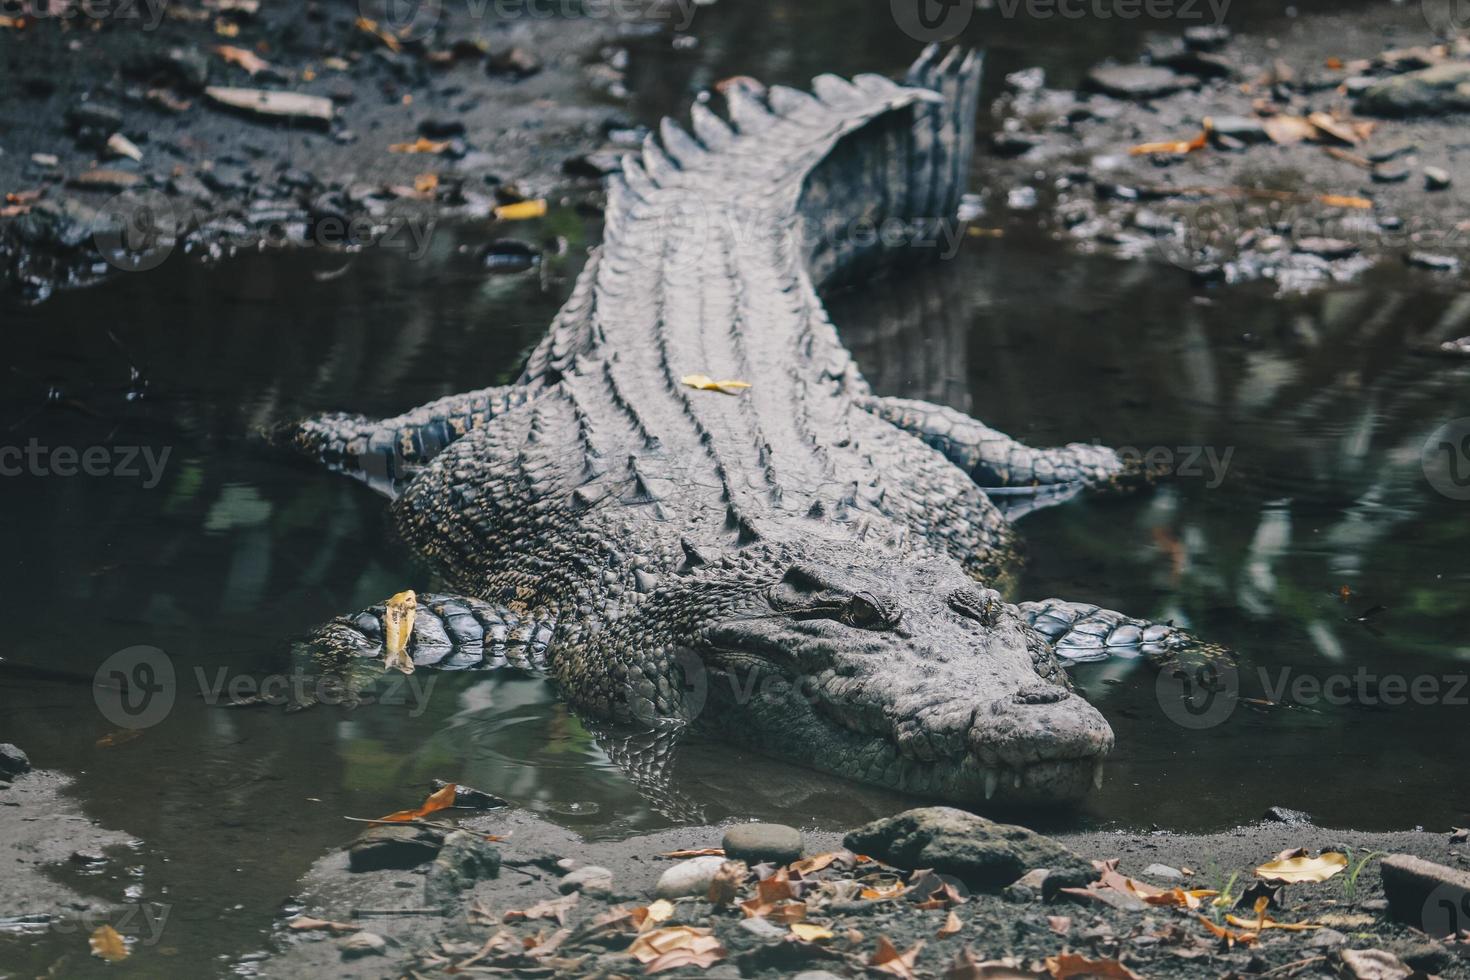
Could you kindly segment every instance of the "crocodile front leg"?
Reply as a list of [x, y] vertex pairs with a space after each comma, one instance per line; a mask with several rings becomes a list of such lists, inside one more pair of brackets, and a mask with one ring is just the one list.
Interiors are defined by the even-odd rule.
[[329, 413], [282, 426], [269, 435], [272, 443], [288, 445], [338, 471], [352, 475], [391, 496], [421, 468], [455, 440], [529, 401], [537, 389], [530, 386], [498, 386], [444, 397], [394, 417], [378, 421], [359, 414]]
[[860, 406], [924, 441], [966, 472], [983, 488], [996, 497], [1017, 496], [1047, 498], [1047, 502], [1058, 502], [1082, 490], [1120, 489], [1148, 478], [1149, 474], [1108, 447], [1075, 442], [1056, 448], [1032, 448], [954, 409], [919, 400], [872, 396], [859, 399]]
[[417, 595], [408, 591], [358, 613], [334, 619], [317, 630], [307, 642], [316, 663], [324, 669], [334, 669], [366, 662], [396, 662], [400, 669], [470, 670], [508, 668], [545, 672], [547, 653], [556, 633], [555, 619], [548, 615], [522, 615], [478, 598], [430, 593]]
[[1156, 665], [1166, 663], [1186, 654], [1192, 659], [1208, 659], [1227, 652], [1225, 647], [1202, 642], [1187, 631], [1169, 624], [1152, 623], [1093, 605], [1057, 599], [1021, 602], [1017, 607], [1026, 622], [1048, 640], [1058, 658], [1071, 662], [1091, 662], [1117, 658], [1146, 658]]

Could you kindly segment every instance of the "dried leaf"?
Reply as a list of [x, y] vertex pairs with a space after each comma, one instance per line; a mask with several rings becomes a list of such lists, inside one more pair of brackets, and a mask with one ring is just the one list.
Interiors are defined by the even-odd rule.
[[422, 197], [430, 197], [440, 184], [437, 174], [431, 173], [418, 174], [414, 179], [413, 189], [415, 194]]
[[1371, 200], [1355, 196], [1324, 194], [1314, 198], [1320, 203], [1328, 206], [1358, 209], [1370, 209], [1374, 206]]
[[937, 938], [945, 938], [957, 934], [963, 927], [963, 923], [954, 910], [950, 910], [945, 922], [936, 933]]
[[1418, 974], [1394, 954], [1383, 950], [1375, 949], [1358, 950], [1344, 949], [1338, 953], [1344, 968], [1343, 974], [1353, 980], [1405, 980]]
[[940, 976], [945, 980], [1043, 980], [1048, 973], [1027, 970], [1014, 956], [996, 960], [976, 961], [969, 948], [962, 948]]
[[118, 962], [127, 958], [129, 954], [129, 950], [123, 938], [111, 924], [103, 924], [92, 933], [89, 939], [92, 954], [109, 962]]
[[417, 820], [440, 810], [453, 807], [455, 804], [457, 785], [451, 782], [428, 796], [424, 804], [416, 809], [399, 811], [378, 819], [384, 822], [405, 822]]
[[577, 904], [580, 897], [578, 892], [554, 899], [549, 899], [523, 910], [515, 910], [507, 911], [501, 920], [506, 923], [544, 919], [555, 919], [559, 925], [565, 925], [567, 912]]
[[386, 601], [383, 618], [385, 655], [384, 671], [397, 669], [406, 674], [413, 674], [415, 667], [407, 651], [408, 644], [412, 636], [416, 613], [416, 595], [414, 591], [408, 590], [394, 595]]
[[1347, 145], [1356, 145], [1362, 141], [1357, 132], [1348, 124], [1338, 120], [1326, 112], [1318, 111], [1310, 114], [1307, 118], [1310, 125], [1316, 129], [1320, 135], [1329, 137]]
[[639, 931], [646, 931], [652, 927], [666, 921], [672, 917], [675, 911], [675, 907], [673, 903], [665, 899], [660, 899], [634, 912], [642, 912], [641, 920], [638, 925]]
[[143, 734], [144, 729], [123, 729], [106, 734], [95, 741], [96, 748], [113, 748], [134, 740]]
[[829, 940], [835, 937], [828, 927], [802, 921], [788, 924], [790, 931], [800, 939], [806, 942], [815, 942]]
[[1304, 853], [1282, 856], [1255, 869], [1255, 874], [1264, 879], [1292, 883], [1326, 881], [1347, 868], [1348, 860], [1345, 855], [1334, 852], [1325, 852], [1317, 858], [1307, 857]]
[[914, 967], [920, 951], [925, 944], [922, 940], [906, 953], [900, 953], [886, 936], [879, 935], [877, 948], [868, 961], [868, 966], [909, 980], [916, 978]]
[[1070, 933], [1073, 919], [1069, 916], [1047, 916], [1048, 928], [1057, 935], [1066, 936]]
[[1120, 978], [1120, 980], [1143, 980], [1140, 976], [1116, 959], [1101, 959], [1093, 960], [1079, 954], [1063, 953], [1056, 956], [1046, 958], [1046, 966], [1054, 980], [1062, 980], [1073, 977]]
[[361, 925], [320, 919], [303, 916], [291, 920], [288, 924], [288, 928], [293, 931], [310, 931], [325, 930], [339, 934], [350, 934], [361, 930]]
[[359, 15], [354, 25], [363, 32], [375, 37], [391, 50], [396, 53], [402, 50], [402, 45], [398, 38], [391, 33], [381, 28], [377, 21]]
[[721, 961], [726, 956], [726, 949], [715, 940], [716, 945], [707, 949], [682, 948], [673, 950], [660, 956], [648, 964], [645, 970], [645, 974], [656, 974], [666, 970], [692, 967], [703, 970]]
[[226, 62], [244, 69], [252, 77], [262, 71], [270, 68], [270, 64], [248, 49], [229, 45], [217, 45], [214, 49], [215, 53]]
[[790, 871], [804, 876], [814, 874], [825, 869], [846, 852], [837, 851], [816, 855], [798, 860], [787, 866]]
[[1316, 129], [1306, 118], [1287, 115], [1278, 115], [1263, 120], [1263, 127], [1271, 141], [1279, 145], [1290, 145], [1316, 137]]
[[746, 389], [751, 387], [750, 383], [737, 380], [724, 380], [716, 381], [703, 374], [694, 374], [681, 377], [681, 384], [700, 390], [719, 391], [728, 394], [736, 394], [740, 390]]
[[413, 142], [395, 143], [389, 145], [389, 153], [406, 154], [441, 154], [451, 146], [450, 141], [435, 141], [420, 137]]
[[1278, 922], [1258, 912], [1256, 919], [1247, 919], [1243, 917], [1232, 915], [1227, 915], [1226, 920], [1229, 924], [1258, 933], [1264, 930], [1275, 929], [1289, 931], [1308, 931], [1322, 927], [1318, 924], [1312, 923], [1284, 923]]
[[757, 883], [757, 897], [762, 904], [773, 905], [778, 902], [795, 898], [796, 894], [791, 885], [787, 871], [783, 868]]
[[517, 221], [543, 217], [547, 212], [547, 202], [543, 199], [533, 199], [500, 206], [494, 209], [494, 218], [503, 221]]
[[1255, 935], [1238, 933], [1217, 924], [1204, 915], [1197, 915], [1198, 921], [1203, 924], [1210, 933], [1217, 938], [1223, 939], [1232, 944], [1239, 942], [1246, 944], [1253, 943], [1256, 939]]
[[1144, 143], [1131, 147], [1128, 151], [1130, 155], [1163, 154], [1182, 155], [1204, 148], [1207, 144], [1208, 134], [1211, 128], [1207, 117], [1205, 128], [1198, 134], [1189, 140], [1167, 141]]
[[685, 925], [678, 925], [647, 932], [636, 938], [626, 952], [641, 963], [650, 964], [668, 952], [676, 950], [689, 950], [697, 953], [721, 948], [719, 940], [713, 936], [710, 929]]
[[744, 861], [726, 861], [720, 866], [712, 880], [706, 896], [708, 901], [718, 907], [729, 905], [735, 901], [748, 874], [748, 867]]
[[1219, 896], [1219, 891], [1208, 889], [1185, 890], [1176, 887], [1161, 894], [1144, 897], [1144, 901], [1151, 905], [1184, 908], [1191, 910], [1197, 909], [1201, 904], [1201, 899]]

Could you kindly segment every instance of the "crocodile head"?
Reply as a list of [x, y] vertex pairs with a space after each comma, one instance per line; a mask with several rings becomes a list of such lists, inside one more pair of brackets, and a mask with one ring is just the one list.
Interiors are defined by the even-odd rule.
[[920, 559], [845, 547], [818, 547], [770, 560], [736, 559], [722, 562], [651, 598], [664, 625], [674, 624], [666, 664], [673, 681], [643, 685], [659, 711], [670, 689], [682, 692], [682, 711], [694, 722], [762, 751], [854, 779], [963, 805], [1056, 803], [1078, 799], [1101, 777], [1102, 760], [1113, 745], [1113, 732], [1098, 711], [1076, 694], [1046, 644], [995, 591], [978, 586], [949, 558]]

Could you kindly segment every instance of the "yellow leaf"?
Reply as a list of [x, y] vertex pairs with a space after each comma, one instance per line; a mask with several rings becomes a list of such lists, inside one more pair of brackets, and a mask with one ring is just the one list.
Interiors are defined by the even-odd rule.
[[1321, 928], [1317, 923], [1283, 923], [1273, 920], [1268, 916], [1261, 915], [1254, 919], [1248, 919], [1233, 915], [1227, 915], [1226, 920], [1229, 924], [1256, 932], [1272, 929], [1291, 931], [1303, 931]]
[[741, 390], [751, 387], [750, 383], [737, 380], [724, 380], [716, 381], [703, 374], [694, 374], [681, 377], [681, 384], [700, 390], [718, 391], [729, 394], [734, 394]]
[[122, 936], [109, 924], [103, 924], [92, 933], [89, 940], [92, 954], [109, 962], [118, 962], [128, 957], [129, 950]]
[[646, 914], [642, 928], [646, 928], [649, 924], [656, 925], [666, 921], [673, 916], [676, 907], [666, 899], [659, 899], [646, 907]]
[[416, 595], [411, 589], [394, 595], [386, 601], [383, 619], [385, 638], [385, 671], [397, 669], [406, 674], [413, 674], [415, 667], [407, 651], [416, 616]]
[[1198, 150], [1203, 149], [1206, 145], [1210, 125], [1207, 118], [1205, 129], [1189, 140], [1165, 141], [1140, 144], [1129, 149], [1130, 155], [1162, 154], [1183, 155]]
[[542, 217], [547, 213], [547, 202], [543, 199], [534, 199], [496, 207], [493, 213], [496, 220], [509, 221], [515, 221], [531, 219]]
[[1302, 856], [1276, 859], [1255, 869], [1255, 874], [1263, 879], [1293, 883], [1326, 881], [1347, 868], [1348, 860], [1345, 855], [1334, 852], [1325, 852], [1317, 858]]
[[829, 928], [812, 923], [803, 922], [794, 922], [789, 924], [789, 928], [794, 935], [806, 942], [816, 942], [832, 939], [834, 935]]
[[396, 36], [380, 28], [377, 21], [364, 17], [359, 16], [356, 21], [356, 27], [360, 30], [377, 38], [386, 46], [395, 53], [401, 51], [402, 45]]
[[437, 189], [439, 182], [438, 176], [433, 173], [418, 174], [414, 180], [414, 192], [422, 196], [426, 196], [430, 195]]
[[720, 948], [720, 941], [713, 936], [710, 929], [685, 925], [678, 925], [652, 931], [639, 936], [625, 952], [647, 965], [673, 950], [685, 949], [698, 953]]
[[420, 137], [413, 142], [395, 143], [389, 145], [389, 153], [414, 154], [438, 154], [444, 152], [451, 144], [447, 141], [435, 141]]
[[1373, 201], [1361, 197], [1330, 194], [1317, 195], [1316, 200], [1320, 203], [1330, 206], [1357, 209], [1369, 209], [1373, 207]]
[[432, 813], [455, 806], [457, 784], [449, 783], [429, 796], [423, 805], [416, 809], [396, 812], [378, 819], [383, 822], [407, 822], [417, 820]]
[[268, 63], [253, 52], [247, 49], [228, 45], [218, 45], [213, 49], [225, 62], [239, 66], [252, 76], [270, 67]]

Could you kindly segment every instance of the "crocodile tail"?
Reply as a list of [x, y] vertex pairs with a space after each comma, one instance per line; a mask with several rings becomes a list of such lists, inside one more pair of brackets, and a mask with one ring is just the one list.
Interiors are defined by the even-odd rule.
[[937, 93], [942, 99], [915, 103], [910, 112], [886, 114], [841, 141], [807, 178], [800, 207], [807, 230], [809, 272], [816, 285], [829, 285], [869, 274], [878, 266], [901, 256], [913, 258], [950, 257], [962, 232], [956, 216], [966, 188], [974, 149], [983, 56], [976, 51], [930, 45], [909, 69], [904, 79], [905, 86]]

